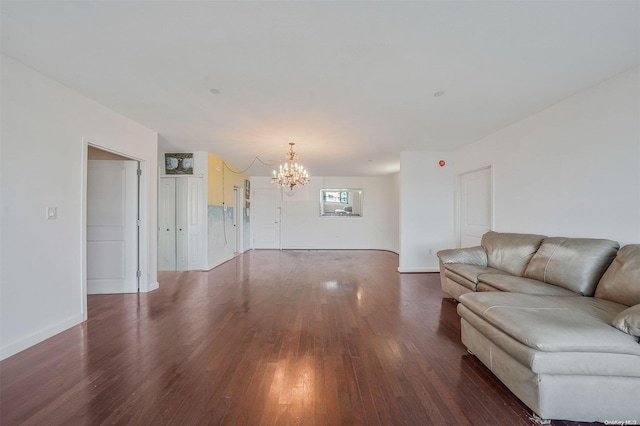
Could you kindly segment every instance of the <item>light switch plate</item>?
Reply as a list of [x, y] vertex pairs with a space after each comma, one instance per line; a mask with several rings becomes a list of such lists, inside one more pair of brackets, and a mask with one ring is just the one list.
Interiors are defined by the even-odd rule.
[[57, 219], [57, 208], [55, 207], [47, 207], [47, 219], [49, 220], [53, 220]]

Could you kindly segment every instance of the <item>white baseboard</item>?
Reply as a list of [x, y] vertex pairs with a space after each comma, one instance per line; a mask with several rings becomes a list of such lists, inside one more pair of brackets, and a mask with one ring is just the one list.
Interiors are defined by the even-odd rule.
[[21, 339], [15, 342], [0, 348], [0, 360], [5, 359], [49, 338], [78, 324], [84, 321], [84, 317], [82, 313], [71, 318], [61, 322], [29, 336]]
[[391, 252], [395, 254], [399, 254], [398, 251], [390, 249], [384, 248], [351, 248], [328, 246], [283, 246], [280, 250], [325, 250], [348, 251], [386, 251]]
[[150, 292], [159, 288], [159, 282], [154, 282], [146, 285], [146, 289], [141, 288], [140, 291], [141, 292]]
[[210, 264], [209, 263], [208, 270], [214, 269], [214, 268], [223, 264], [234, 258], [234, 256], [231, 256], [231, 257], [219, 260]]
[[427, 273], [440, 272], [439, 268], [404, 268], [398, 267], [397, 269], [399, 273]]

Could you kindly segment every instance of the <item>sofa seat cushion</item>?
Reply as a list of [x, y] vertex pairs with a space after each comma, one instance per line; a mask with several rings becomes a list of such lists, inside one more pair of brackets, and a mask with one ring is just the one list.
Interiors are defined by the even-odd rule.
[[511, 293], [470, 293], [460, 297], [460, 301], [471, 311], [508, 336], [528, 347], [542, 352], [583, 352], [640, 355], [640, 345], [636, 337], [622, 332], [611, 325], [613, 318], [627, 307], [611, 301], [580, 296], [552, 296]]
[[[479, 335], [483, 336], [473, 347], [484, 347], [491, 357], [493, 350], [490, 346], [486, 347], [487, 340], [534, 373], [547, 375], [604, 376], [640, 377], [640, 355], [617, 353], [587, 352], [546, 352], [531, 348], [514, 339], [468, 309], [464, 304], [460, 303], [457, 308], [462, 320], [462, 328], [465, 329], [467, 323], [476, 330]], [[467, 330], [466, 339], [477, 339], [478, 335], [474, 335]]]
[[466, 264], [459, 264], [445, 264], [445, 276], [458, 283], [474, 291], [476, 290], [479, 275], [487, 273], [498, 274], [507, 274], [507, 273], [493, 268], [476, 265]]
[[501, 274], [483, 274], [479, 276], [479, 282], [477, 287], [477, 291], [498, 291], [544, 295], [575, 296], [576, 293], [561, 287], [552, 284], [548, 284], [537, 280]]
[[538, 250], [529, 263], [524, 273], [525, 277], [560, 286], [579, 294], [587, 296], [593, 296], [597, 284], [607, 268], [616, 256], [619, 246], [617, 242], [610, 240], [600, 239], [551, 237], [544, 240]]

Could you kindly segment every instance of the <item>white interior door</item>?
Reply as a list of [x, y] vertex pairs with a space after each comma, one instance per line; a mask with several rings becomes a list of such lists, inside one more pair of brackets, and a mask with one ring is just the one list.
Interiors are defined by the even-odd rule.
[[159, 225], [158, 248], [158, 264], [159, 270], [193, 270], [204, 269], [205, 219], [205, 204], [203, 190], [203, 179], [199, 177], [162, 177], [160, 181], [159, 196]]
[[203, 179], [198, 177], [180, 178], [186, 182], [186, 203], [185, 207], [186, 211], [187, 241], [187, 270], [198, 270], [203, 268], [204, 220], [204, 207], [203, 184]]
[[258, 249], [280, 249], [280, 231], [281, 221], [280, 190], [277, 186], [273, 188], [259, 188], [255, 189], [251, 205], [253, 228], [253, 248]]
[[124, 293], [138, 292], [137, 262], [138, 242], [137, 216], [138, 212], [138, 178], [137, 173], [138, 165], [136, 161], [105, 160], [89, 160], [87, 172], [87, 294]]
[[237, 254], [243, 252], [243, 222], [244, 194], [243, 189], [238, 187], [234, 187], [234, 219], [235, 239], [236, 243], [234, 252]]
[[158, 198], [159, 202], [158, 213], [159, 217], [158, 254], [158, 269], [162, 271], [169, 271], [176, 270], [176, 178], [161, 178], [160, 181]]
[[491, 229], [492, 223], [492, 202], [491, 167], [481, 169], [460, 175], [459, 179], [460, 191], [459, 190], [460, 198], [459, 223], [460, 234], [459, 247], [470, 247], [480, 245], [482, 235]]
[[188, 270], [188, 227], [187, 203], [188, 193], [187, 178], [175, 178], [176, 182], [176, 198], [175, 196], [176, 209], [176, 270]]

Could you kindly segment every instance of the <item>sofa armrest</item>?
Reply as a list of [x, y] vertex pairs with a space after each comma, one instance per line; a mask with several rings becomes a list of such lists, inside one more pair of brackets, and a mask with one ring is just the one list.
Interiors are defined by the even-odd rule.
[[438, 259], [444, 264], [451, 263], [461, 263], [481, 266], [486, 267], [488, 262], [485, 250], [480, 246], [466, 248], [442, 250], [437, 252]]

